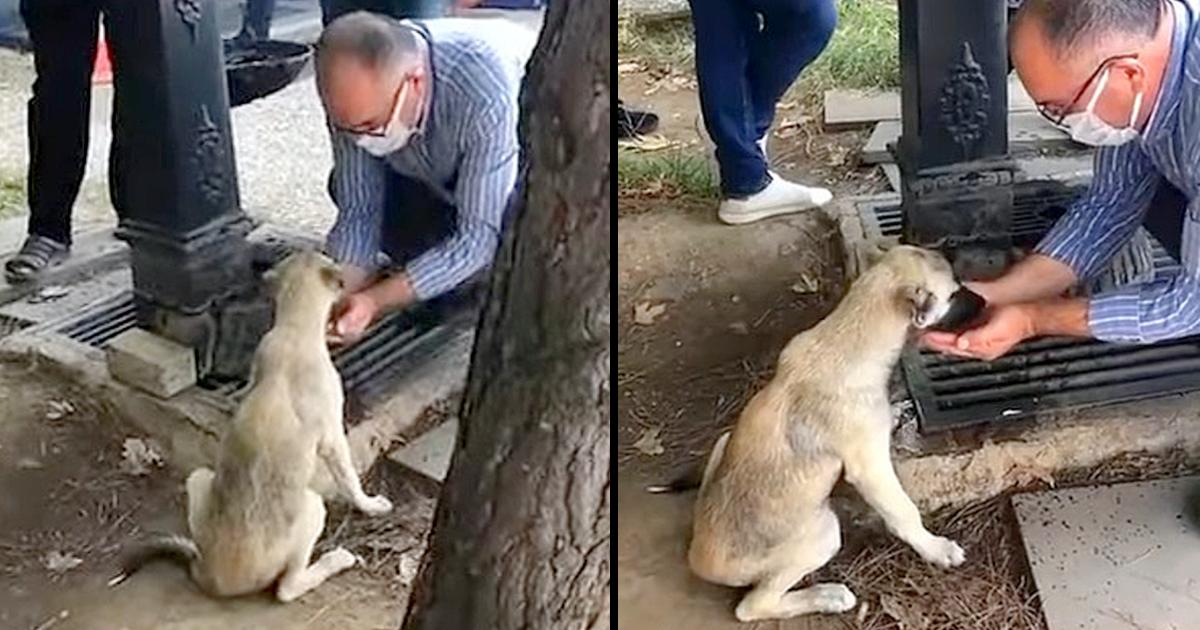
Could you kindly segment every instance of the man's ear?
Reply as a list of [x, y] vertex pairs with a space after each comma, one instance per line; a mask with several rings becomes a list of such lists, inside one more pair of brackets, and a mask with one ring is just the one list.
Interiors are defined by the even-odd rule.
[[926, 319], [929, 311], [929, 302], [932, 295], [924, 286], [917, 284], [907, 284], [897, 289], [897, 303], [901, 313], [906, 314], [912, 324], [919, 328], [924, 328], [931, 323]]

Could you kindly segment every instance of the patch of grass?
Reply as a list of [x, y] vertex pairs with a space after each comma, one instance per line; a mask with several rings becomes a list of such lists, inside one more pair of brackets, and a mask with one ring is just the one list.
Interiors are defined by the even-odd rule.
[[[838, 3], [839, 11], [838, 27], [827, 47], [813, 64], [806, 68], [791, 93], [792, 97], [801, 99], [806, 105], [819, 105], [824, 91], [834, 88], [865, 89], [884, 89], [898, 87], [900, 78], [898, 55], [898, 14], [895, 0], [842, 0]], [[688, 18], [648, 21], [625, 15], [618, 18], [618, 57], [623, 62], [634, 61], [656, 73], [673, 74], [694, 72], [692, 27]]]
[[685, 197], [710, 199], [717, 197], [719, 192], [718, 178], [707, 160], [698, 154], [681, 150], [671, 150], [658, 153], [644, 153], [621, 146], [618, 150], [618, 188], [623, 196], [632, 197], [679, 198]]
[[26, 209], [26, 195], [24, 183], [18, 179], [0, 178], [0, 220], [22, 214]]

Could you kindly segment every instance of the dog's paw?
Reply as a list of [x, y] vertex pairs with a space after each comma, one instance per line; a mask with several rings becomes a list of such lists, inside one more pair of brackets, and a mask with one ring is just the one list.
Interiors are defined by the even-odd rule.
[[922, 557], [930, 563], [943, 568], [948, 568], [961, 565], [965, 560], [965, 551], [955, 542], [945, 537], [933, 536], [921, 551]]
[[358, 506], [361, 511], [372, 516], [379, 516], [390, 512], [393, 508], [392, 502], [387, 498], [381, 495], [366, 497]]
[[839, 583], [827, 583], [814, 585], [811, 590], [815, 598], [816, 606], [819, 611], [832, 614], [844, 613], [853, 609], [857, 604], [856, 596], [846, 585]]
[[359, 564], [360, 560], [356, 555], [342, 547], [337, 547], [323, 555], [321, 560], [326, 562], [334, 572], [342, 571]]

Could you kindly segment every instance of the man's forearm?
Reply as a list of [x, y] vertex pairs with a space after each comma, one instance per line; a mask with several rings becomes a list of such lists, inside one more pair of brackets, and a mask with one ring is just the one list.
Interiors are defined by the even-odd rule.
[[1033, 254], [1015, 265], [1001, 277], [996, 280], [979, 284], [979, 290], [989, 303], [997, 306], [1002, 305], [1034, 302], [1060, 297], [1077, 283], [1076, 275], [1069, 266], [1057, 260], [1041, 254]]
[[1089, 324], [1089, 309], [1087, 300], [1081, 298], [1063, 299], [1059, 298], [1023, 305], [1029, 315], [1033, 330], [1035, 336], [1060, 336], [1083, 337], [1091, 336]]

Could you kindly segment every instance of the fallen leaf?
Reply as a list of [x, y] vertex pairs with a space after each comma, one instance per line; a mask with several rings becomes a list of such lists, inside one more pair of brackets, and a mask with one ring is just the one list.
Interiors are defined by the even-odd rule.
[[891, 595], [883, 595], [880, 602], [884, 612], [898, 622], [902, 630], [922, 630], [929, 627], [929, 622], [921, 612], [914, 607], [906, 604], [898, 598]]
[[629, 74], [638, 72], [643, 69], [639, 63], [635, 62], [621, 62], [617, 67], [619, 75]]
[[48, 285], [38, 290], [35, 294], [30, 297], [28, 301], [35, 304], [38, 303], [53, 301], [70, 294], [70, 288], [62, 285]]
[[79, 566], [83, 561], [79, 558], [68, 554], [64, 554], [56, 550], [47, 554], [44, 559], [44, 566], [49, 570], [56, 573], [61, 573]]
[[74, 413], [76, 408], [68, 401], [59, 401], [53, 400], [48, 403], [49, 408], [44, 416], [48, 419], [53, 420], [60, 419]]
[[151, 467], [160, 467], [164, 464], [164, 460], [152, 442], [136, 438], [126, 438], [123, 443], [121, 468], [127, 473], [136, 476], [141, 476], [149, 473]]
[[634, 443], [634, 447], [640, 452], [648, 456], [660, 455], [666, 451], [659, 436], [661, 428], [653, 427], [645, 430], [637, 442]]
[[39, 469], [43, 467], [42, 462], [34, 458], [28, 457], [24, 457], [17, 460], [16, 464], [19, 469]]
[[791, 291], [801, 295], [810, 294], [818, 292], [820, 288], [820, 284], [818, 280], [807, 274], [801, 274], [799, 279], [791, 286]]
[[649, 326], [655, 323], [656, 318], [663, 314], [666, 310], [666, 303], [652, 304], [648, 302], [644, 302], [634, 306], [634, 322], [639, 325]]
[[730, 331], [735, 334], [742, 335], [749, 335], [749, 330], [748, 325], [742, 321], [738, 321], [730, 324], [729, 327]]

